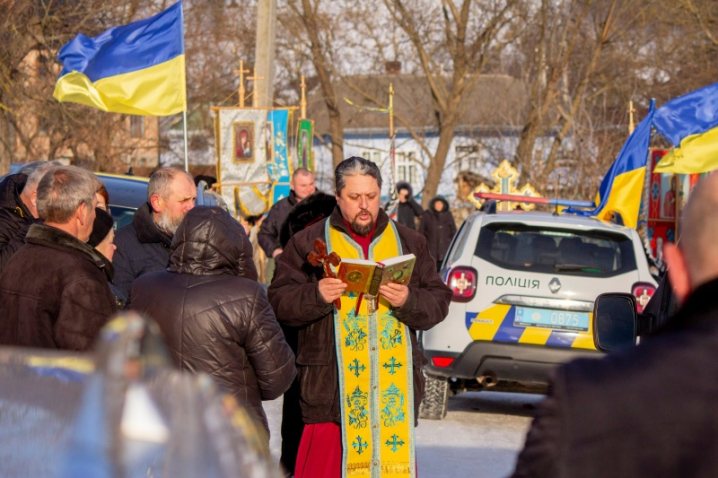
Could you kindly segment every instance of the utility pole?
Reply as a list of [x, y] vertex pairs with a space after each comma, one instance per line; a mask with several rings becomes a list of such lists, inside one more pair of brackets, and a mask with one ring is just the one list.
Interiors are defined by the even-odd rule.
[[[259, 0], [257, 10], [257, 30], [255, 56], [255, 75], [254, 89], [258, 94], [253, 95], [257, 102], [252, 106], [257, 107], [273, 107], [273, 89], [274, 69], [275, 47], [275, 35], [277, 4], [277, 0]], [[265, 81], [256, 81], [261, 79]]]

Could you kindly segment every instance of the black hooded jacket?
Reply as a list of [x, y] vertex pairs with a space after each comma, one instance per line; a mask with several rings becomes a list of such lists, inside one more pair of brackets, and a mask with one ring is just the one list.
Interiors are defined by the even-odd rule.
[[399, 202], [397, 205], [397, 218], [395, 221], [413, 230], [416, 230], [415, 222], [415, 218], [420, 217], [423, 213], [421, 206], [414, 200], [413, 191], [409, 183], [405, 182], [399, 182], [396, 187], [397, 191], [404, 189], [408, 189], [408, 197], [406, 203]]
[[23, 174], [13, 174], [6, 177], [0, 184], [0, 274], [10, 258], [25, 242], [25, 237], [30, 226], [37, 221], [19, 197], [27, 181], [27, 176]]
[[286, 342], [262, 287], [253, 279], [244, 278], [246, 257], [251, 263], [251, 248], [247, 257], [248, 240], [241, 225], [219, 207], [196, 207], [189, 212], [178, 229], [171, 244], [168, 270], [144, 275], [137, 279], [132, 289], [131, 308], [146, 313], [158, 322], [176, 363], [184, 370], [208, 373], [229, 393], [250, 410], [258, 421], [268, 430], [267, 420], [260, 401], [278, 398], [290, 385], [296, 374], [294, 355]]
[[[442, 196], [437, 196], [431, 200], [428, 210], [422, 215], [419, 230], [427, 239], [430, 251], [437, 262], [443, 260], [457, 229], [447, 201]], [[442, 211], [438, 212], [434, 209], [436, 202], [442, 202], [444, 206]]]

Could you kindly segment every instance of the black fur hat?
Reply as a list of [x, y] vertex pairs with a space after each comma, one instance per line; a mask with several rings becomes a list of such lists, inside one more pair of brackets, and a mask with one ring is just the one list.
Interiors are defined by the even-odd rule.
[[280, 229], [279, 241], [282, 248], [286, 246], [292, 236], [306, 227], [322, 219], [330, 216], [336, 205], [336, 200], [334, 196], [317, 191], [295, 205], [290, 211]]

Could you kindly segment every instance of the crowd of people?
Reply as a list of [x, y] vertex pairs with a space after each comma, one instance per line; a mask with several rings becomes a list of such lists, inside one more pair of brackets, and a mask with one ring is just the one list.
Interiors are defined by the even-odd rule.
[[[301, 168], [293, 173], [290, 196], [276, 203], [264, 218], [253, 218], [252, 224], [241, 224], [221, 207], [196, 207], [196, 180], [177, 168], [159, 168], [149, 178], [146, 202], [136, 210], [132, 222], [115, 232], [106, 189], [96, 175], [81, 168], [50, 162], [36, 162], [0, 181], [0, 345], [81, 351], [89, 351], [109, 318], [125, 308], [140, 312], [158, 322], [176, 365], [187, 371], [208, 373], [244, 406], [268, 433], [268, 423], [261, 402], [284, 394], [282, 462], [290, 477], [340, 476], [342, 466], [394, 467], [409, 472], [413, 469], [413, 431], [423, 387], [422, 359], [415, 332], [429, 328], [445, 318], [451, 294], [438, 275], [436, 264], [456, 228], [445, 220], [449, 205], [441, 198], [420, 223], [422, 232], [431, 236], [431, 243], [416, 230], [420, 207], [404, 193], [399, 210], [409, 203], [414, 216], [400, 214], [401, 221], [391, 222], [380, 207], [381, 175], [375, 163], [356, 157], [345, 161], [336, 169], [334, 196], [316, 190], [313, 173]], [[361, 348], [366, 350], [366, 389], [381, 373], [367, 365], [380, 359], [378, 335], [368, 329], [367, 316], [381, 322], [393, 338], [398, 370], [391, 383], [401, 384], [403, 409], [397, 405], [395, 421], [407, 451], [399, 461], [376, 460], [373, 464], [360, 457], [365, 441], [352, 463], [342, 462], [342, 429], [346, 429], [341, 395], [356, 392], [342, 379], [335, 336], [335, 320], [356, 320], [364, 317], [364, 323], [353, 326]], [[400, 253], [417, 255], [415, 270], [409, 285], [389, 284], [381, 287], [379, 296], [356, 305], [350, 315], [336, 315], [333, 302], [345, 295], [342, 281], [323, 276], [323, 269], [306, 262], [317, 238], [327, 239], [330, 230], [335, 242], [328, 252], [356, 245], [350, 255], [377, 260]], [[260, 247], [273, 264], [266, 276], [269, 290], [258, 275], [257, 251]], [[378, 410], [387, 403], [376, 397], [365, 399], [364, 406]], [[385, 421], [371, 418], [375, 439], [385, 430]], [[446, 228], [444, 238], [435, 233]], [[378, 448], [370, 455], [381, 457]]]
[[[95, 175], [83, 169], [50, 162], [34, 163], [0, 181], [0, 345], [83, 351], [90, 349], [110, 316], [128, 307], [157, 321], [178, 368], [210, 374], [224, 390], [234, 396], [269, 434], [262, 402], [284, 395], [281, 461], [288, 475], [299, 478], [336, 477], [348, 474], [371, 476], [417, 476], [413, 434], [424, 385], [417, 331], [430, 329], [446, 317], [452, 293], [436, 273], [456, 229], [447, 200], [436, 196], [422, 212], [406, 184], [398, 184], [399, 198], [396, 221], [391, 220], [380, 206], [382, 178], [377, 165], [354, 156], [336, 166], [334, 195], [316, 191], [313, 174], [302, 168], [293, 173], [290, 196], [274, 205], [266, 218], [255, 218], [251, 228], [237, 221], [221, 207], [195, 207], [195, 180], [181, 169], [160, 168], [149, 179], [146, 202], [136, 211], [132, 223], [114, 232], [107, 191]], [[585, 476], [714, 476], [717, 470], [715, 444], [713, 339], [717, 336], [712, 299], [718, 275], [714, 225], [718, 223], [718, 174], [707, 177], [694, 191], [684, 213], [680, 246], [667, 245], [665, 251], [671, 282], [682, 309], [654, 336], [645, 338], [639, 347], [613, 354], [600, 361], [577, 361], [560, 368], [531, 428], [513, 474], [517, 477]], [[384, 283], [375, 297], [345, 292], [348, 285], [308, 259], [311, 255], [324, 261], [331, 252], [343, 258], [381, 260], [412, 252], [417, 259], [409, 284]], [[268, 288], [258, 280], [257, 245], [276, 265]]]

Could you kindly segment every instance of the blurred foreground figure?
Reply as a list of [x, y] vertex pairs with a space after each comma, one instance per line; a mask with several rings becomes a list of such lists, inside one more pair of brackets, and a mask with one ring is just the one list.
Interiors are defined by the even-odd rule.
[[718, 175], [712, 174], [701, 182], [692, 193], [683, 215], [679, 245], [665, 244], [664, 251], [669, 277], [682, 308], [657, 333], [642, 338], [637, 347], [611, 354], [601, 360], [577, 360], [558, 369], [551, 391], [538, 412], [517, 463], [513, 478], [534, 477], [651, 477], [718, 477], [718, 414], [714, 413], [718, 392], [718, 301], [718, 244], [715, 239], [718, 228]]
[[28, 231], [25, 244], [12, 256], [0, 278], [0, 345], [9, 345], [82, 351], [88, 349], [97, 337], [99, 331], [116, 309], [114, 298], [109, 288], [104, 270], [105, 262], [101, 254], [86, 243], [92, 232], [97, 202], [96, 193], [101, 184], [91, 172], [72, 166], [61, 166], [49, 170], [42, 178], [37, 189], [37, 210], [45, 224], [33, 224]]
[[111, 321], [102, 331], [93, 353], [77, 354], [64, 351], [36, 350], [0, 347], [0, 443], [0, 476], [7, 478], [43, 477], [66, 478], [160, 478], [276, 478], [281, 476], [263, 440], [264, 432], [231, 396], [224, 395], [207, 375], [181, 372], [174, 367], [157, 325], [135, 314], [127, 313]]
[[[165, 336], [175, 362], [184, 370], [204, 372], [212, 376], [223, 389], [234, 396], [268, 432], [268, 424], [261, 402], [277, 398], [288, 389], [296, 374], [294, 355], [286, 342], [261, 285], [256, 282], [251, 247], [242, 226], [221, 208], [199, 206], [189, 212], [176, 231], [170, 250], [169, 268], [165, 271], [143, 275], [135, 281], [130, 301], [131, 308], [145, 313], [157, 320]], [[242, 265], [251, 267], [252, 279], [246, 278], [248, 272]]]

